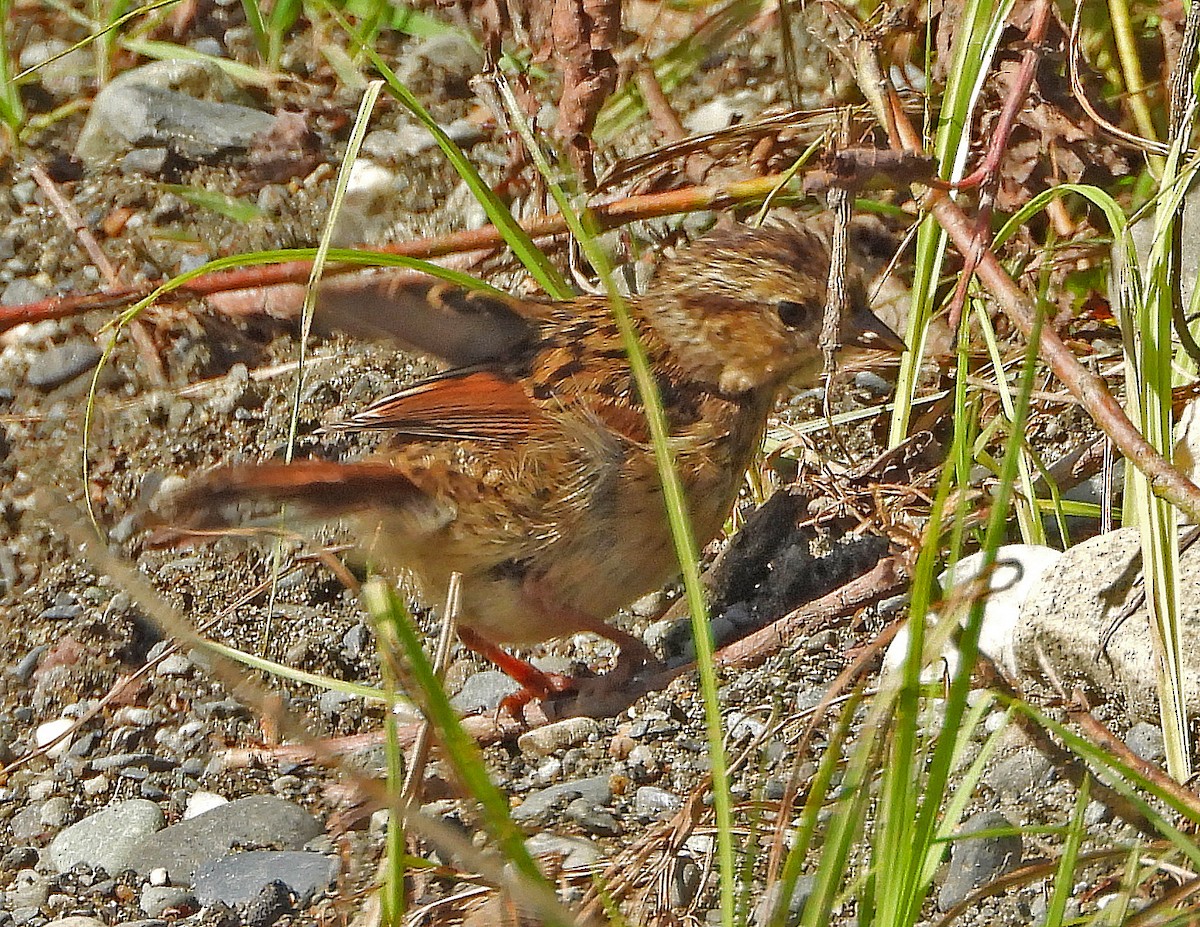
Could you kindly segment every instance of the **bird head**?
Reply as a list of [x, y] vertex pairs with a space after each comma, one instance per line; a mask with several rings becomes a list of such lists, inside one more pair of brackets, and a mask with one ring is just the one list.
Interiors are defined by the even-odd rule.
[[[828, 247], [817, 233], [794, 226], [770, 226], [756, 229], [740, 228], [715, 232], [695, 242], [675, 260], [664, 265], [644, 296], [645, 315], [691, 376], [714, 383], [723, 393], [736, 394], [759, 388], [777, 388], [787, 381], [808, 378], [820, 372], [823, 365], [819, 345], [830, 260]], [[852, 272], [847, 282], [849, 307], [841, 323], [842, 346], [903, 352], [905, 343], [869, 310], [859, 274]]]

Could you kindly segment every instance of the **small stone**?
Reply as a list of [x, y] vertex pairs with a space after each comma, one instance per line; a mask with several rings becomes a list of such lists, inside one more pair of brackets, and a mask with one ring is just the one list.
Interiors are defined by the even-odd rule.
[[664, 789], [653, 786], [642, 786], [637, 789], [634, 798], [634, 808], [636, 813], [656, 819], [668, 817], [676, 812], [681, 808], [683, 803], [680, 797]]
[[[777, 881], [767, 887], [760, 901], [755, 907], [751, 917], [752, 927], [765, 927], [775, 921], [783, 890], [783, 882]], [[783, 923], [789, 927], [799, 923], [804, 908], [815, 887], [816, 877], [812, 875], [805, 875], [797, 879], [787, 903], [788, 913]]]
[[[26, 378], [30, 385], [40, 390], [49, 390], [68, 382], [93, 369], [101, 358], [101, 352], [90, 339], [77, 339], [49, 348], [41, 353], [33, 360]], [[63, 616], [50, 616], [43, 612], [43, 616], [53, 620], [65, 620], [82, 614], [82, 607], [70, 606], [63, 610]]]
[[26, 907], [39, 908], [47, 903], [50, 892], [50, 882], [48, 878], [38, 873], [33, 869], [21, 869], [16, 875], [5, 893], [7, 904], [13, 908], [21, 908]]
[[531, 856], [538, 857], [556, 856], [560, 858], [563, 870], [588, 870], [598, 868], [602, 858], [600, 851], [593, 843], [582, 838], [563, 836], [547, 832], [543, 832], [530, 837], [526, 842], [526, 847]]
[[671, 872], [668, 903], [671, 908], [690, 908], [703, 882], [703, 872], [700, 866], [688, 855], [680, 855], [676, 860]]
[[140, 843], [149, 835], [162, 828], [164, 822], [162, 813], [157, 804], [139, 798], [118, 803], [86, 818], [60, 832], [51, 843], [48, 850], [49, 859], [60, 872], [80, 864], [114, 873], [134, 867]]
[[140, 910], [151, 918], [159, 917], [170, 911], [188, 912], [198, 909], [199, 905], [195, 894], [185, 887], [173, 886], [157, 886], [149, 885], [142, 890], [139, 900]]
[[580, 825], [587, 832], [600, 836], [616, 836], [622, 833], [622, 828], [613, 814], [606, 809], [598, 807], [586, 798], [581, 797], [569, 803], [564, 810], [564, 816]]
[[57, 796], [47, 800], [41, 807], [39, 814], [39, 818], [42, 824], [53, 829], [62, 828], [70, 822], [72, 815], [72, 802], [64, 796]]
[[599, 721], [586, 717], [574, 717], [543, 726], [527, 732], [518, 738], [518, 746], [524, 752], [539, 756], [548, 756], [587, 741], [591, 737], [599, 735], [600, 729]]
[[513, 810], [512, 816], [514, 820], [521, 822], [539, 819], [547, 815], [556, 808], [562, 807], [579, 798], [585, 798], [594, 806], [608, 805], [613, 798], [609, 776], [599, 776], [559, 783], [529, 794], [523, 803]]
[[452, 697], [451, 704], [459, 713], [466, 714], [495, 712], [503, 698], [520, 691], [520, 685], [499, 670], [488, 670], [470, 675], [458, 693]]
[[[46, 752], [49, 757], [54, 758], [62, 756], [71, 745], [71, 736], [62, 736], [75, 727], [74, 721], [68, 718], [60, 718], [40, 724], [36, 729], [34, 740], [39, 749], [43, 748], [52, 743], [55, 745]], [[63, 740], [57, 740], [60, 736]]]
[[1165, 764], [1166, 758], [1165, 744], [1162, 730], [1159, 726], [1145, 722], [1138, 722], [1131, 727], [1124, 740], [1127, 747], [1140, 758], [1148, 762], [1161, 766]]
[[891, 392], [893, 386], [885, 379], [872, 371], [861, 371], [854, 376], [854, 387], [863, 390], [878, 396], [886, 395]]
[[945, 879], [938, 893], [937, 902], [940, 910], [947, 911], [966, 899], [973, 890], [1017, 868], [1021, 863], [1023, 847], [1020, 835], [1015, 833], [974, 838], [966, 836], [990, 830], [1012, 829], [1012, 825], [1003, 815], [996, 812], [980, 812], [962, 823], [951, 846], [950, 860]]
[[156, 671], [159, 675], [167, 677], [174, 676], [184, 676], [192, 670], [192, 664], [186, 655], [178, 652], [164, 658], [157, 666]]
[[76, 603], [68, 601], [69, 602], [57, 602], [38, 613], [38, 619], [48, 621], [65, 621], [72, 620], [82, 615], [84, 611], [83, 607]]
[[24, 846], [13, 848], [5, 852], [0, 859], [0, 872], [13, 872], [27, 868], [32, 868], [38, 859], [38, 853], [35, 847]]
[[157, 176], [165, 172], [169, 163], [170, 153], [168, 148], [164, 146], [137, 148], [125, 154], [120, 161], [119, 169], [123, 174]]
[[1037, 789], [1044, 787], [1046, 778], [1052, 770], [1052, 764], [1037, 748], [1025, 748], [996, 764], [985, 773], [983, 779], [987, 785], [1000, 795], [1010, 800], [1017, 799]]

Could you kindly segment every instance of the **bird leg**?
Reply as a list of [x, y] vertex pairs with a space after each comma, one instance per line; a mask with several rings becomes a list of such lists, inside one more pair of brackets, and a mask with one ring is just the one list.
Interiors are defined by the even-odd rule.
[[458, 631], [459, 638], [466, 647], [482, 656], [523, 687], [520, 691], [504, 698], [499, 708], [516, 718], [520, 718], [520, 708], [534, 699], [543, 699], [555, 694], [571, 691], [575, 683], [571, 677], [556, 673], [547, 673], [493, 643], [470, 628], [459, 626]]
[[[520, 719], [522, 708], [531, 701], [544, 699], [579, 690], [577, 680], [570, 676], [542, 671], [527, 661], [510, 653], [470, 628], [459, 626], [458, 631], [460, 639], [466, 647], [479, 654], [521, 685], [521, 690], [502, 699], [498, 710]], [[600, 620], [579, 629], [589, 631], [612, 641], [619, 646], [619, 656], [615, 667], [606, 674], [588, 682], [588, 694], [599, 694], [621, 686], [636, 676], [638, 671], [648, 665], [658, 665], [660, 662], [640, 639]]]
[[641, 639], [603, 621], [588, 621], [580, 630], [585, 630], [610, 640], [618, 646], [619, 653], [616, 665], [603, 678], [618, 683], [632, 679], [644, 666], [659, 666], [661, 662]]

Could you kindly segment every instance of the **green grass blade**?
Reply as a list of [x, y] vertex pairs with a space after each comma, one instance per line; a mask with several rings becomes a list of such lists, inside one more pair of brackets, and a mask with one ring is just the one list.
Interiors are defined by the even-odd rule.
[[374, 621], [394, 640], [398, 654], [403, 656], [408, 677], [442, 745], [444, 757], [451, 765], [466, 791], [478, 802], [485, 826], [508, 862], [519, 874], [528, 899], [537, 904], [537, 913], [549, 923], [563, 927], [573, 924], [573, 917], [558, 904], [553, 891], [525, 846], [523, 833], [511, 818], [507, 797], [489, 779], [485, 760], [476, 742], [464, 729], [424, 650], [404, 603], [386, 582], [379, 578], [369, 581], [363, 588], [364, 605]]
[[1044, 922], [1045, 927], [1061, 927], [1067, 903], [1073, 893], [1076, 863], [1086, 830], [1084, 818], [1090, 795], [1090, 777], [1085, 776], [1076, 795], [1076, 801], [1067, 832], [1063, 849], [1056, 872], [1050, 899]]
[[690, 523], [686, 495], [676, 467], [669, 428], [655, 376], [636, 331], [627, 305], [617, 290], [609, 262], [585, 214], [578, 216], [524, 119], [502, 75], [496, 79], [511, 118], [543, 176], [570, 229], [598, 275], [609, 298], [611, 310], [618, 327], [648, 423], [667, 514], [689, 606], [697, 668], [704, 705], [717, 830], [722, 924], [733, 927], [736, 904], [736, 871], [733, 844], [733, 813], [714, 659], [714, 644], [699, 569], [699, 551]]
[[[939, 177], [946, 180], [958, 180], [964, 176], [966, 160], [971, 148], [970, 127], [1006, 21], [1013, 5], [1013, 0], [994, 3], [983, 0], [973, 0], [964, 5], [958, 25], [934, 145]], [[896, 390], [896, 403], [890, 425], [888, 445], [894, 448], [906, 438], [911, 412], [911, 404], [916, 394], [916, 381], [923, 357], [929, 320], [934, 312], [947, 237], [931, 216], [925, 216], [918, 227], [910, 314], [904, 337], [908, 350], [902, 355]]]

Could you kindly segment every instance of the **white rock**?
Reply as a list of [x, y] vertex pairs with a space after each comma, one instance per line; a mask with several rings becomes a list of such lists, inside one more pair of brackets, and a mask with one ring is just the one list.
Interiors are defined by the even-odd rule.
[[[43, 748], [74, 727], [75, 722], [67, 718], [59, 718], [39, 725], [35, 733], [35, 742], [38, 748]], [[66, 736], [47, 751], [47, 756], [54, 758], [62, 756], [71, 745], [71, 736]]]
[[196, 817], [216, 807], [226, 804], [229, 800], [218, 794], [206, 791], [197, 791], [188, 798], [183, 815], [184, 820]]
[[[1018, 668], [1013, 646], [1014, 635], [1025, 601], [1063, 554], [1049, 547], [1015, 544], [1000, 546], [989, 580], [983, 612], [979, 644], [980, 651], [1008, 673], [1015, 676]], [[948, 602], [970, 594], [970, 585], [978, 576], [986, 561], [984, 554], [980, 552], [963, 558], [939, 575], [939, 581]], [[947, 642], [937, 659], [932, 661], [922, 672], [922, 681], [929, 683], [952, 676], [959, 670], [959, 651], [952, 642]], [[889, 646], [884, 658], [885, 672], [895, 672], [903, 665], [909, 644], [909, 633], [906, 625]], [[935, 612], [928, 617], [929, 627], [934, 628], [939, 617]], [[965, 602], [960, 624], [966, 624], [968, 598]]]

